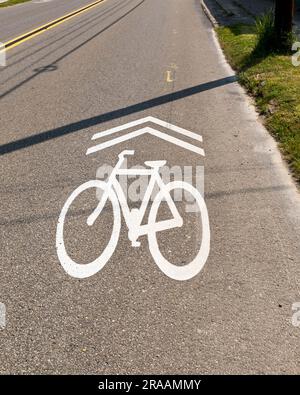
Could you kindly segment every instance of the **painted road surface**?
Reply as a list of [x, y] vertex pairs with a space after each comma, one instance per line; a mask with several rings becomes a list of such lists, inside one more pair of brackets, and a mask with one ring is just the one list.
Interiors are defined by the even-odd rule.
[[[7, 66], [0, 69], [1, 131], [1, 232], [0, 301], [5, 307], [5, 327], [0, 330], [0, 373], [299, 373], [299, 329], [292, 324], [292, 305], [299, 301], [300, 267], [300, 203], [299, 196], [274, 143], [262, 126], [252, 106], [237, 83], [233, 72], [226, 64], [217, 45], [212, 28], [197, 0], [107, 0], [102, 4], [25, 42], [7, 52]], [[113, 203], [107, 203], [91, 227], [86, 222], [101, 198], [96, 188], [83, 191], [70, 206], [63, 233], [66, 248], [71, 260], [82, 265], [95, 261], [111, 238], [115, 248], [102, 270], [86, 278], [79, 278], [67, 274], [57, 255], [57, 224], [66, 201], [79, 186], [92, 180], [105, 178], [103, 165], [114, 169], [123, 150], [136, 151], [126, 159], [128, 168], [145, 166], [144, 161], [166, 161], [170, 168], [204, 169], [205, 198], [210, 228], [210, 250], [208, 258], [200, 273], [185, 281], [173, 280], [155, 261], [164, 259], [182, 267], [192, 260], [200, 247], [204, 231], [198, 216], [181, 201], [176, 205], [184, 226], [136, 238], [135, 227], [129, 235], [123, 214], [114, 218]], [[67, 2], [54, 0], [44, 4], [31, 3], [0, 10], [1, 41], [9, 40], [30, 29], [88, 3], [84, 1]], [[150, 133], [139, 134], [86, 156], [87, 150], [110, 139], [111, 135], [102, 136], [105, 140], [91, 140], [94, 135], [146, 117], [152, 117], [187, 131], [186, 135], [148, 121], [144, 126], [204, 149], [205, 156]], [[140, 203], [136, 198], [140, 188], [131, 188], [131, 221], [136, 221]], [[156, 215], [161, 218], [170, 214], [162, 203]], [[116, 223], [120, 225], [118, 242], [113, 231]], [[202, 137], [202, 141], [190, 140], [189, 133]], [[157, 242], [158, 247], [154, 256], [149, 249]], [[19, 26], [20, 13], [25, 15], [24, 24]], [[113, 137], [121, 137], [127, 132], [119, 130]], [[190, 180], [195, 186], [196, 176], [194, 172]], [[127, 133], [138, 130], [132, 126]]]

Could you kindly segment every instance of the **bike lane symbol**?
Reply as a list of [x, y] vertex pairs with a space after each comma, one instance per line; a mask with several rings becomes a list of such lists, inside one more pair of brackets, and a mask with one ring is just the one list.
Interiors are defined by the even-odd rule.
[[[208, 212], [205, 202], [200, 192], [189, 183], [182, 181], [175, 181], [165, 184], [160, 175], [159, 170], [167, 161], [145, 161], [146, 169], [123, 169], [122, 165], [126, 156], [133, 155], [134, 150], [124, 150], [118, 155], [119, 159], [114, 169], [106, 182], [98, 180], [92, 180], [83, 184], [73, 191], [64, 205], [58, 220], [56, 238], [56, 244], [58, 257], [63, 268], [71, 276], [77, 278], [87, 278], [99, 272], [110, 259], [117, 246], [121, 228], [121, 211], [128, 228], [128, 237], [133, 247], [140, 247], [139, 237], [144, 235], [148, 236], [149, 250], [155, 262], [162, 272], [170, 278], [180, 281], [189, 280], [198, 274], [204, 266], [209, 255], [210, 247], [210, 230]], [[92, 188], [102, 191], [100, 202], [94, 210], [87, 218], [86, 223], [91, 227], [100, 215], [109, 200], [113, 209], [113, 227], [110, 239], [102, 254], [93, 261], [87, 264], [81, 264], [76, 262], [69, 256], [64, 243], [64, 227], [66, 216], [71, 205], [80, 194]], [[167, 230], [182, 227], [183, 220], [170, 194], [176, 189], [180, 189], [192, 195], [198, 207], [199, 221], [202, 225], [202, 235], [201, 246], [194, 259], [183, 266], [178, 266], [167, 260], [160, 251], [157, 239], [157, 233]], [[130, 211], [125, 194], [118, 180], [118, 176], [124, 175], [149, 176], [149, 182], [140, 208]], [[97, 152], [108, 147], [141, 135], [145, 133], [150, 133], [204, 156], [203, 150], [186, 142], [151, 128], [143, 128], [98, 145], [88, 150], [87, 154]], [[145, 122], [153, 122], [189, 137], [202, 141], [202, 137], [184, 129], [171, 125], [152, 117], [149, 117], [94, 135], [92, 139], [110, 135], [133, 126], [137, 126]], [[157, 220], [159, 208], [162, 202], [166, 202], [173, 218], [166, 220]], [[142, 224], [147, 208], [150, 202], [155, 185], [160, 188], [151, 205], [147, 224]]]

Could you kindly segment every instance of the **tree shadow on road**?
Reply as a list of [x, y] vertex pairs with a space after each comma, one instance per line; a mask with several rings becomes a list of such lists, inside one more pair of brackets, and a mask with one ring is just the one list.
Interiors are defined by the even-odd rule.
[[212, 81], [171, 93], [154, 98], [106, 113], [100, 115], [85, 119], [60, 127], [20, 139], [0, 146], [0, 155], [6, 154], [42, 143], [47, 141], [53, 139], [76, 132], [97, 125], [133, 114], [187, 97], [230, 84], [236, 82], [236, 75], [231, 76]]
[[[54, 71], [58, 69], [58, 63], [60, 62], [76, 51], [81, 48], [107, 30], [119, 22], [135, 10], [146, 1], [142, 0], [140, 2], [130, 9], [130, 10], [123, 14], [111, 23], [90, 37], [56, 59], [52, 62], [42, 67], [40, 67], [34, 70], [32, 75], [6, 91], [0, 94], [0, 99], [2, 99], [16, 90], [29, 82], [34, 79], [42, 73], [46, 71], [46, 72], [50, 71]], [[55, 40], [52, 44], [58, 41], [59, 40]], [[51, 52], [46, 55], [48, 57]]]

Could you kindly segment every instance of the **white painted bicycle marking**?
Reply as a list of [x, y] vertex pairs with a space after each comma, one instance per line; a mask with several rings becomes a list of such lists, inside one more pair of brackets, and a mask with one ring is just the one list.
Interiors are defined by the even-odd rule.
[[[134, 150], [124, 150], [118, 155], [119, 159], [115, 167], [108, 178], [107, 182], [92, 180], [81, 185], [69, 196], [59, 216], [57, 227], [56, 241], [57, 253], [62, 266], [69, 275], [78, 278], [87, 278], [99, 272], [110, 259], [117, 246], [121, 228], [121, 211], [128, 229], [128, 236], [132, 246], [136, 248], [140, 246], [139, 238], [144, 235], [148, 235], [149, 250], [155, 262], [162, 272], [172, 279], [182, 281], [190, 279], [197, 275], [205, 265], [210, 251], [210, 234], [209, 219], [206, 204], [200, 192], [189, 183], [182, 181], [176, 181], [165, 184], [158, 170], [165, 165], [166, 161], [145, 161], [146, 169], [126, 169], [122, 168], [125, 157], [134, 154]], [[100, 215], [108, 201], [112, 203], [114, 221], [110, 240], [101, 255], [93, 261], [87, 264], [81, 264], [74, 261], [67, 253], [64, 241], [64, 225], [67, 214], [71, 205], [80, 194], [91, 188], [95, 188], [102, 191], [101, 198], [97, 206], [87, 219], [87, 225], [92, 226]], [[199, 222], [202, 228], [202, 238], [201, 245], [194, 259], [183, 266], [178, 266], [166, 260], [160, 251], [157, 239], [157, 233], [167, 230], [182, 227], [183, 220], [170, 194], [176, 189], [180, 189], [191, 194], [199, 209]], [[162, 139], [204, 156], [204, 151], [200, 148], [154, 129], [147, 127], [113, 139], [88, 149], [87, 155], [128, 140], [146, 133], [150, 133]], [[149, 176], [149, 181], [140, 208], [130, 210], [126, 197], [118, 179], [122, 175]], [[152, 117], [148, 117], [94, 135], [93, 139], [110, 135], [147, 122], [153, 122], [189, 137], [202, 141], [202, 137], [184, 129], [171, 125]], [[166, 202], [173, 218], [166, 220], [158, 220], [157, 215], [161, 202]], [[147, 224], [142, 224], [155, 187], [156, 186], [160, 189], [151, 205]]]

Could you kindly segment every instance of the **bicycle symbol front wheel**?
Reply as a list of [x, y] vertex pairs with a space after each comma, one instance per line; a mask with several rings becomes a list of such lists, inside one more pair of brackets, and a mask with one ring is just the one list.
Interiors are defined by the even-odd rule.
[[[58, 220], [56, 236], [56, 245], [58, 257], [63, 268], [71, 276], [77, 278], [86, 278], [95, 274], [101, 270], [111, 257], [117, 245], [121, 227], [121, 219], [119, 202], [115, 193], [112, 189], [107, 189], [107, 185], [105, 182], [98, 180], [92, 180], [83, 184], [73, 191], [71, 195], [68, 198], [63, 207]], [[112, 205], [114, 218], [112, 231], [110, 239], [107, 245], [100, 256], [90, 263], [82, 264], [75, 262], [68, 254], [65, 247], [64, 238], [64, 227], [66, 216], [71, 205], [79, 195], [90, 188], [94, 188], [99, 189], [107, 193], [108, 198]]]
[[150, 210], [149, 217], [149, 223], [154, 225], [157, 221], [157, 215], [160, 204], [163, 201], [165, 194], [177, 189], [183, 189], [190, 193], [194, 198], [200, 213], [199, 219], [202, 223], [202, 239], [199, 251], [193, 261], [183, 266], [178, 266], [168, 261], [162, 254], [159, 247], [157, 239], [157, 234], [155, 230], [148, 233], [149, 248], [154, 260], [163, 273], [172, 279], [182, 281], [191, 279], [201, 271], [207, 260], [210, 248], [210, 232], [208, 212], [204, 199], [197, 189], [187, 182], [175, 181], [166, 185], [165, 191], [160, 191], [157, 195]]

